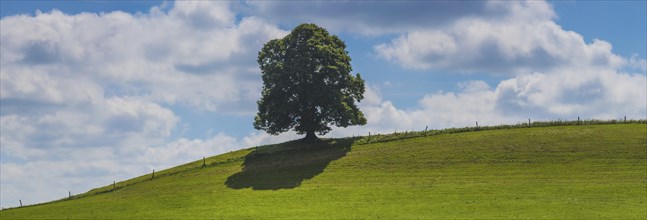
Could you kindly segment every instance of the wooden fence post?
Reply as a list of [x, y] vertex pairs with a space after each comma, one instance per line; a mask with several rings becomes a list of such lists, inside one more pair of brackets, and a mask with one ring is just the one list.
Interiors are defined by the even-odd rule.
[[424, 135], [426, 138], [428, 128], [428, 124], [425, 128]]
[[22, 204], [22, 203], [21, 199], [20, 201], [19, 199], [20, 207], [24, 206]]
[[205, 167], [206, 165], [206, 157], [203, 156], [203, 163], [202, 167]]
[[528, 127], [531, 127], [531, 121], [529, 117], [528, 122]]
[[155, 174], [155, 170], [153, 168], [152, 177], [151, 179], [153, 179]]
[[578, 115], [577, 124], [578, 125], [580, 125], [580, 117]]
[[370, 142], [371, 134], [371, 132], [368, 132], [368, 139], [367, 143]]
[[113, 192], [116, 188], [116, 183], [117, 182], [113, 181]]

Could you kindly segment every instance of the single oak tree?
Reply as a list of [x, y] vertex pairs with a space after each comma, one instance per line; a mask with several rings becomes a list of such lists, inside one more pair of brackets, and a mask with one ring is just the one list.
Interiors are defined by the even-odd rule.
[[298, 134], [306, 134], [305, 140], [317, 140], [316, 132], [322, 136], [331, 130], [330, 126], [345, 127], [353, 125], [366, 125], [366, 119], [355, 103], [362, 100], [365, 89], [364, 82], [359, 73], [355, 76], [351, 75], [352, 68], [350, 64], [351, 59], [346, 48], [344, 41], [315, 24], [301, 24], [295, 28], [284, 38], [271, 40], [264, 45], [258, 56], [258, 61], [261, 70], [263, 83], [262, 96], [258, 102], [258, 112], [255, 118], [254, 125], [255, 129], [263, 130], [274, 135], [294, 129]]

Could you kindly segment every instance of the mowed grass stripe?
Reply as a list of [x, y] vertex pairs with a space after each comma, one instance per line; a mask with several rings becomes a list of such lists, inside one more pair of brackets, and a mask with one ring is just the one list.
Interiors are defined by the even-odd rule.
[[[88, 193], [87, 197], [22, 208], [0, 211], [1, 219], [76, 219], [209, 218], [222, 219], [249, 218], [287, 219], [357, 218], [384, 219], [421, 218], [569, 218], [583, 219], [602, 218], [643, 219], [647, 214], [647, 124], [616, 124], [611, 125], [566, 126], [510, 129], [440, 135], [366, 144], [354, 144], [352, 139], [328, 140], [325, 144], [305, 145], [298, 141], [243, 150], [207, 158], [208, 167], [201, 168], [202, 160], [163, 171], [152, 180], [145, 180], [149, 175], [122, 182], [123, 187], [117, 190], [96, 194]], [[94, 191], [102, 192], [112, 185]]]

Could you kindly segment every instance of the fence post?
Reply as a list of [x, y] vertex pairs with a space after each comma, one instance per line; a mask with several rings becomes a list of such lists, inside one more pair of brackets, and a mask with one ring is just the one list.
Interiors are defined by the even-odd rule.
[[203, 163], [202, 167], [205, 167], [206, 165], [206, 157], [203, 156]]
[[624, 123], [626, 123], [626, 116], [624, 116]]
[[368, 132], [368, 138], [367, 143], [370, 142], [371, 134], [371, 132]]
[[71, 196], [71, 191], [68, 191], [68, 196], [71, 200], [72, 194]]
[[528, 122], [528, 127], [531, 127], [531, 120], [529, 117]]
[[478, 129], [478, 121], [476, 121], [476, 126]]
[[428, 124], [425, 128], [424, 136], [426, 137], [428, 128]]
[[22, 204], [22, 203], [21, 199], [20, 201], [19, 199], [20, 207], [24, 206]]
[[155, 170], [153, 169], [151, 180], [152, 179], [154, 178]]
[[116, 184], [114, 180], [113, 183], [113, 192], [116, 188]]
[[577, 124], [578, 125], [580, 125], [580, 117], [578, 115]]

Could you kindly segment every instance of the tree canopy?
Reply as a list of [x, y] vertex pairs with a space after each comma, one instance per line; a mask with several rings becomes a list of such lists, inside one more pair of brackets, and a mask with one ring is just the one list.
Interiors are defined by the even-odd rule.
[[261, 70], [263, 83], [262, 96], [258, 102], [258, 112], [255, 118], [254, 127], [274, 135], [294, 129], [298, 134], [306, 134], [306, 139], [316, 139], [316, 133], [322, 136], [331, 130], [330, 126], [345, 127], [353, 125], [366, 125], [366, 119], [355, 103], [362, 100], [365, 89], [364, 82], [359, 73], [355, 76], [351, 75], [352, 68], [350, 64], [351, 59], [346, 48], [344, 41], [334, 35], [330, 35], [327, 30], [314, 24], [301, 24], [295, 28], [284, 38], [271, 40], [264, 45], [258, 56], [258, 61]]

